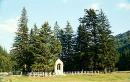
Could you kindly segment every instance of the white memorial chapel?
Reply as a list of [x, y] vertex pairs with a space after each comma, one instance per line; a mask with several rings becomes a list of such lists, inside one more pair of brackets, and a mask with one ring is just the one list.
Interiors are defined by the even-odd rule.
[[55, 67], [54, 71], [56, 75], [63, 75], [63, 62], [58, 58], [55, 63]]

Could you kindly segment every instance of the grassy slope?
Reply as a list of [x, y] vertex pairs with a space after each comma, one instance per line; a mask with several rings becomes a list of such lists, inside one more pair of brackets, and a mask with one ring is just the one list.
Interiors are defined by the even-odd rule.
[[130, 82], [130, 73], [114, 73], [110, 74], [106, 74], [92, 75], [85, 75], [87, 74], [83, 75], [70, 75], [62, 76], [48, 77], [25, 77], [21, 76], [23, 77], [18, 76], [14, 76], [6, 77], [4, 82]]

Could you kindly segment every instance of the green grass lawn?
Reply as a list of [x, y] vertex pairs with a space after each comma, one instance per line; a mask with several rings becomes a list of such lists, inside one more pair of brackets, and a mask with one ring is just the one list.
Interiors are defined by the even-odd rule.
[[119, 73], [105, 74], [99, 74], [89, 75], [85, 74], [79, 75], [72, 75], [60, 76], [46, 77], [32, 77], [18, 76], [9, 76], [4, 78], [3, 82], [130, 82], [130, 73], [122, 72], [124, 73]]

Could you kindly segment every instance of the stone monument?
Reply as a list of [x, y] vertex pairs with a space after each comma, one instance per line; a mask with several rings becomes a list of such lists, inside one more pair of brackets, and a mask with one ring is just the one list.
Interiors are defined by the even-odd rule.
[[55, 70], [54, 68], [55, 75], [63, 75], [63, 62], [58, 58], [55, 63]]

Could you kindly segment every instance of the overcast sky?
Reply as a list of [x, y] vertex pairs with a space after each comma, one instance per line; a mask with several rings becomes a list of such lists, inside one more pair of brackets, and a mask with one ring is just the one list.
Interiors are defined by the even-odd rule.
[[28, 16], [28, 27], [31, 28], [33, 27], [34, 23], [36, 23], [40, 29], [40, 26], [45, 22], [43, 21], [48, 21], [50, 25], [52, 28], [56, 20], [57, 21], [58, 21], [59, 26], [62, 28], [64, 28], [67, 20], [70, 22], [75, 31], [76, 31], [77, 28], [79, 24], [78, 19], [79, 17], [83, 17], [84, 13], [84, 9], [92, 8], [95, 9], [103, 9], [109, 20], [113, 34], [114, 35], [125, 32], [128, 30], [130, 30], [130, 0], [0, 0], [0, 45], [1, 45], [6, 49], [9, 51], [11, 48], [12, 44], [14, 41], [15, 33], [17, 29], [17, 21], [20, 15], [21, 15], [21, 11], [23, 7], [26, 7], [27, 12]]

